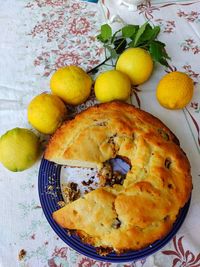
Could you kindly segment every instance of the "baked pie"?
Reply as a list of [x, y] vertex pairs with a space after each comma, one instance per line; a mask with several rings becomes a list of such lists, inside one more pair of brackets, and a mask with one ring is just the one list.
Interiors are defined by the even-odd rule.
[[101, 182], [99, 187], [53, 213], [54, 220], [63, 228], [74, 230], [86, 242], [92, 245], [121, 253], [130, 250], [139, 250], [160, 239], [167, 235], [174, 223], [180, 210], [188, 202], [192, 188], [192, 180], [190, 172], [190, 165], [186, 155], [180, 147], [178, 139], [162, 122], [150, 114], [123, 102], [110, 102], [91, 107], [77, 115], [74, 119], [63, 124], [52, 137], [45, 152], [45, 158], [58, 164], [81, 167], [96, 167], [102, 175], [106, 162], [113, 158], [120, 157], [130, 164], [130, 169], [119, 183], [108, 182], [112, 175], [108, 176], [100, 175]]

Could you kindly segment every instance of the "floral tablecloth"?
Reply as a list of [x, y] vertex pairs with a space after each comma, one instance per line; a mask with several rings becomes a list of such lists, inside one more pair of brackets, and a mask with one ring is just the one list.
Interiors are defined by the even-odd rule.
[[[199, 222], [200, 206], [200, 84], [200, 1], [168, 1], [148, 1], [139, 7], [137, 11], [130, 13], [124, 6], [119, 7], [116, 0], [101, 0], [98, 4], [82, 2], [77, 0], [31, 0], [11, 1], [1, 1], [0, 17], [0, 134], [14, 127], [31, 127], [27, 122], [26, 108], [32, 97], [44, 91], [49, 91], [49, 82], [50, 76], [54, 70], [64, 65], [77, 64], [88, 70], [104, 60], [104, 51], [101, 45], [96, 41], [95, 36], [102, 23], [106, 21], [111, 23], [114, 29], [126, 23], [143, 23], [146, 19], [161, 27], [162, 31], [159, 38], [167, 44], [167, 50], [171, 57], [170, 68], [166, 69], [156, 65], [152, 78], [142, 86], [135, 88], [132, 97], [132, 103], [150, 112], [163, 120], [179, 138], [182, 147], [187, 154], [191, 164], [194, 186], [191, 205], [187, 218], [178, 233], [170, 243], [155, 254], [147, 258], [137, 262], [118, 264], [99, 262], [81, 255], [69, 248], [53, 231], [45, 219], [38, 197], [37, 182], [40, 161], [30, 169], [20, 173], [13, 173], [0, 166], [0, 200], [1, 204], [0, 227], [0, 267], [16, 266], [31, 267], [63, 267], [68, 266], [91, 267], [105, 267], [109, 266], [122, 267], [181, 267], [200, 267], [200, 226]], [[186, 72], [195, 80], [195, 89], [194, 96], [191, 102], [185, 109], [178, 111], [170, 111], [160, 107], [155, 98], [155, 86], [163, 74], [177, 69]], [[91, 98], [82, 108], [93, 104], [95, 99]], [[26, 251], [24, 257], [18, 257], [22, 250]]]

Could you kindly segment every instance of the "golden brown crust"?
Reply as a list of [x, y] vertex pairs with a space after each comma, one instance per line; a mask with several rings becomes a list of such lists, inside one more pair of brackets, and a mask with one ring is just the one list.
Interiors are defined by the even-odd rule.
[[130, 105], [120, 102], [112, 102], [92, 107], [76, 116], [74, 120], [65, 123], [52, 137], [45, 153], [45, 158], [60, 164], [75, 165], [80, 163], [81, 166], [98, 166], [105, 161], [118, 155], [129, 159], [131, 163], [131, 168], [126, 177], [122, 186], [104, 187], [93, 191], [53, 213], [53, 217], [59, 225], [65, 228], [74, 229], [88, 242], [97, 247], [107, 247], [119, 252], [132, 249], [140, 249], [163, 237], [168, 233], [177, 217], [179, 211], [189, 199], [192, 188], [189, 160], [179, 146], [178, 140], [168, 128], [159, 120], [153, 116]]

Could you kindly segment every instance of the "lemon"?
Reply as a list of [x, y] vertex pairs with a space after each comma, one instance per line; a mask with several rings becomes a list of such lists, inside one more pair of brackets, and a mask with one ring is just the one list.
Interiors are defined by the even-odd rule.
[[108, 102], [114, 100], [120, 100], [124, 101], [127, 100], [130, 95], [131, 89], [131, 84], [130, 80], [127, 75], [119, 71], [115, 70], [110, 70], [100, 74], [96, 79], [94, 88], [96, 97], [100, 102]]
[[20, 171], [22, 171], [28, 168], [34, 164], [38, 157], [40, 153], [40, 145], [38, 137], [32, 132], [30, 130], [22, 128], [15, 128], [13, 129], [8, 131], [3, 135], [1, 136], [0, 141], [0, 160], [3, 165], [8, 169], [15, 172]]
[[57, 96], [45, 93], [43, 93], [31, 99], [33, 100], [28, 104], [28, 120], [33, 127], [42, 133], [47, 134], [52, 134], [61, 124], [65, 118], [67, 111], [65, 105], [59, 97]]
[[185, 107], [191, 100], [193, 95], [193, 90], [194, 86], [193, 81], [187, 74], [180, 72], [176, 71], [165, 75], [160, 81], [158, 84], [156, 94], [158, 100], [161, 105], [166, 108], [171, 109], [181, 109]]
[[120, 55], [116, 65], [116, 69], [128, 75], [133, 85], [138, 85], [143, 83], [148, 80], [152, 73], [153, 69], [153, 61], [149, 53], [145, 50], [141, 48], [130, 48], [126, 50]]
[[77, 105], [83, 103], [89, 96], [91, 91], [92, 81], [91, 77], [82, 69], [80, 67], [74, 66], [68, 66], [59, 69], [55, 72], [51, 78], [50, 83], [50, 87], [53, 93], [58, 96], [64, 101], [69, 104], [73, 105]]

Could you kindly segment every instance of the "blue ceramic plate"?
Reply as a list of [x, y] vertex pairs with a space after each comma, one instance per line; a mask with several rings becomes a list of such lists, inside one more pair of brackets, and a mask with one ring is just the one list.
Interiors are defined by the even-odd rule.
[[118, 263], [121, 262], [128, 262], [144, 258], [154, 253], [159, 250], [169, 242], [177, 232], [181, 226], [187, 214], [188, 208], [189, 210], [190, 200], [181, 211], [170, 233], [166, 237], [161, 240], [155, 242], [148, 247], [138, 251], [132, 251], [119, 255], [115, 253], [111, 253], [106, 256], [101, 256], [97, 254], [95, 248], [82, 242], [77, 236], [73, 235], [71, 236], [67, 235], [66, 231], [57, 224], [52, 218], [52, 213], [56, 210], [60, 208], [58, 204], [59, 201], [63, 201], [61, 190], [60, 180], [61, 166], [48, 161], [42, 158], [39, 174], [38, 184], [40, 201], [45, 215], [49, 223], [53, 229], [62, 240], [69, 246], [78, 252], [93, 259], [108, 262]]

